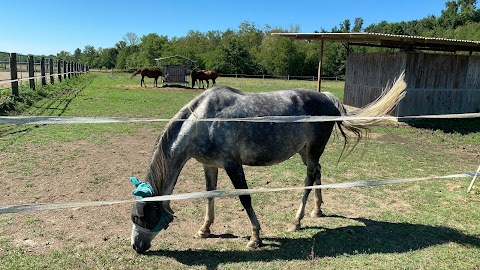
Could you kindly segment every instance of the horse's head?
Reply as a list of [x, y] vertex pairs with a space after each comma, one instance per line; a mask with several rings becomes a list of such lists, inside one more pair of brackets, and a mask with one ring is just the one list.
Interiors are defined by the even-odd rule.
[[137, 199], [132, 206], [131, 217], [133, 224], [131, 238], [131, 243], [134, 250], [138, 253], [143, 253], [151, 247], [151, 242], [158, 233], [163, 229], [167, 229], [171, 221], [173, 221], [173, 213], [169, 207], [165, 207], [161, 202], [148, 202], [140, 200], [146, 197], [152, 197], [154, 194], [153, 189], [149, 184], [139, 181], [137, 178], [131, 177], [130, 180], [136, 188], [133, 192]]

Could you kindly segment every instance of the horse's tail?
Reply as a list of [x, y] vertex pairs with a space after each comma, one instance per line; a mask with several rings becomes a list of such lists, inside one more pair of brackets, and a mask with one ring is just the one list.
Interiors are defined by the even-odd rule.
[[[387, 88], [383, 91], [379, 98], [362, 108], [351, 111], [347, 111], [343, 104], [337, 99], [334, 102], [341, 112], [342, 115], [351, 116], [360, 116], [375, 117], [388, 115], [398, 104], [404, 97], [406, 93], [405, 90], [407, 86], [406, 82], [404, 80], [405, 75], [403, 71], [397, 79], [391, 88], [387, 92]], [[348, 141], [348, 137], [343, 128], [355, 134], [357, 139], [351, 150], [353, 150], [363, 136], [363, 134], [368, 132], [368, 128], [384, 122], [382, 119], [367, 119], [363, 120], [348, 120], [340, 121], [336, 123], [342, 135], [345, 139], [345, 145]]]
[[138, 74], [141, 73], [141, 69], [136, 70], [131, 76], [131, 79]]

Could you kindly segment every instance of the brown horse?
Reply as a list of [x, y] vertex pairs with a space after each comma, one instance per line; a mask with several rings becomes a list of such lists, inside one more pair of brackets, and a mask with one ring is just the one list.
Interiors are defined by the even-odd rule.
[[[213, 86], [215, 86], [216, 82], [215, 81], [218, 76], [218, 75], [215, 71], [207, 70], [200, 70], [196, 71], [194, 69], [191, 73], [192, 88], [194, 88], [194, 87], [196, 80], [202, 81], [202, 84], [204, 88], [203, 81], [207, 80], [207, 89], [209, 86], [209, 81], [211, 78]], [[200, 85], [199, 83], [199, 87], [200, 89]]]
[[157, 68], [143, 68], [138, 70], [132, 74], [131, 78], [132, 78], [138, 74], [141, 74], [142, 77], [141, 82], [141, 87], [143, 84], [146, 88], [146, 85], [144, 81], [144, 78], [145, 76], [149, 78], [154, 78], [154, 87], [157, 87], [158, 85], [158, 78], [161, 76], [163, 76], [163, 74], [161, 70]]

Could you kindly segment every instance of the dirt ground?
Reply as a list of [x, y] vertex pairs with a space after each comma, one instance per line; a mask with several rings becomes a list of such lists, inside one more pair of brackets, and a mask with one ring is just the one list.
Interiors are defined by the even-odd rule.
[[[131, 193], [133, 187], [129, 180], [129, 175], [144, 179], [147, 165], [153, 151], [154, 143], [160, 131], [148, 128], [138, 128], [135, 133], [127, 136], [117, 135], [105, 138], [108, 142], [99, 144], [87, 141], [81, 141], [65, 143], [56, 142], [41, 146], [30, 144], [20, 151], [0, 153], [0, 171], [1, 187], [0, 206], [39, 203], [54, 203], [123, 200], [134, 199]], [[63, 249], [68, 246], [77, 248], [88, 247], [100, 247], [111, 241], [124, 243], [128, 249], [131, 230], [130, 212], [131, 203], [118, 205], [47, 211], [0, 215], [0, 235], [12, 240], [15, 244], [35, 253], [40, 253]], [[178, 242], [178, 237], [194, 242], [193, 236], [202, 224], [205, 205], [203, 200], [188, 200], [171, 203], [177, 216], [169, 230], [170, 234], [165, 241]], [[227, 226], [218, 222], [217, 233], [239, 231], [248, 234], [248, 219], [241, 207], [239, 200], [235, 198], [221, 199], [218, 209], [226, 208], [229, 212], [227, 219], [234, 219]], [[201, 165], [194, 160], [190, 160], [183, 169], [174, 193], [204, 191], [203, 171]], [[226, 189], [233, 188], [224, 172], [220, 172], [219, 188]], [[240, 239], [242, 246], [245, 239]], [[222, 240], [217, 238], [213, 242]], [[2, 251], [0, 247], [0, 259]]]

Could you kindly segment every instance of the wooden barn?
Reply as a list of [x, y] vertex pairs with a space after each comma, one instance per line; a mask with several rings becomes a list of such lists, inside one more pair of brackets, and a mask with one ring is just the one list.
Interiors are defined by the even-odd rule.
[[319, 91], [321, 84], [321, 71], [323, 47], [323, 41], [342, 41], [348, 46], [352, 45], [397, 48], [393, 53], [376, 53], [348, 54], [347, 61], [344, 95], [344, 103], [356, 107], [361, 107], [373, 101], [379, 96], [383, 89], [404, 71], [407, 85], [407, 94], [393, 113], [394, 116], [404, 116], [461, 113], [480, 112], [480, 56], [471, 54], [475, 52], [480, 52], [480, 41], [473, 41], [398, 35], [391, 35], [371, 33], [276, 33], [276, 35], [286, 36], [291, 38], [307, 40], [319, 40], [321, 49], [319, 65]]

